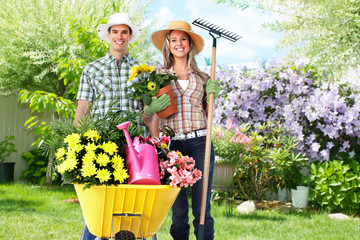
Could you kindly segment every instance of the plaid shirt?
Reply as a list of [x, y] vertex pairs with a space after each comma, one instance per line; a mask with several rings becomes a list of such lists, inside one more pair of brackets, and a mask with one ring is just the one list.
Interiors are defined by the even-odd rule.
[[[206, 96], [205, 92], [206, 86], [206, 82], [200, 76], [193, 72], [190, 72], [189, 79], [189, 84], [185, 92], [177, 81], [172, 81], [173, 93], [175, 103], [177, 108], [177, 112], [164, 119], [160, 119], [160, 126], [167, 125], [171, 127], [177, 133], [186, 133], [201, 129], [206, 129], [207, 120], [204, 101], [206, 105]], [[170, 73], [176, 75], [172, 68], [168, 69], [160, 69], [159, 72], [162, 73]]]
[[93, 103], [91, 112], [94, 114], [100, 114], [102, 115], [109, 111], [130, 110], [141, 111], [144, 105], [139, 101], [128, 99], [124, 96], [130, 91], [129, 87], [130, 83], [128, 79], [131, 73], [131, 66], [140, 64], [128, 54], [124, 55], [118, 65], [116, 65], [116, 60], [109, 52], [107, 55], [90, 63], [84, 68], [80, 81], [77, 97], [78, 100], [87, 100]]

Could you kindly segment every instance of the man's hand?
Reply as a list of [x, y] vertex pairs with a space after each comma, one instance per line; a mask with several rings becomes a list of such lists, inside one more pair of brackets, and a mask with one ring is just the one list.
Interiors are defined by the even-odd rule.
[[152, 97], [152, 101], [150, 105], [145, 105], [144, 110], [145, 113], [148, 114], [153, 114], [163, 110], [170, 105], [170, 96], [166, 94], [164, 94], [158, 98], [156, 97]]
[[206, 88], [207, 98], [207, 103], [209, 100], [209, 93], [214, 93], [214, 99], [216, 99], [218, 97], [220, 90], [219, 82], [216, 80], [210, 80], [210, 78], [207, 82]]

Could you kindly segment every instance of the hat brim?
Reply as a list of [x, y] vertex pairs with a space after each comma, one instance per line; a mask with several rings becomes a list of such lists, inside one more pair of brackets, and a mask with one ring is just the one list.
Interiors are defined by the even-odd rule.
[[201, 52], [204, 46], [204, 42], [203, 38], [199, 35], [191, 31], [189, 31], [182, 29], [163, 29], [165, 30], [160, 30], [155, 32], [151, 35], [151, 39], [155, 47], [161, 51], [163, 50], [163, 45], [166, 38], [167, 33], [171, 32], [169, 31], [177, 30], [185, 32], [190, 36], [191, 40], [195, 46], [195, 54], [197, 54]]
[[121, 23], [120, 21], [120, 23], [102, 24], [100, 24], [97, 28], [99, 38], [105, 41], [110, 42], [108, 38], [108, 30], [111, 26], [125, 24], [123, 25], [127, 25], [132, 31], [132, 37], [131, 41], [128, 42], [131, 43], [132, 43], [136, 41], [139, 37], [141, 33], [141, 29], [138, 27], [134, 25], [126, 23]]

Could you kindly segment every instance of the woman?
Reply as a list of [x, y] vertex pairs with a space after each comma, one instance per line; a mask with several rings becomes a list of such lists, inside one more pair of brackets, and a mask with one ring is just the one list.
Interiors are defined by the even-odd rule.
[[[167, 29], [161, 30], [153, 33], [151, 37], [154, 45], [163, 52], [164, 62], [164, 68], [158, 70], [162, 73], [171, 73], [177, 75], [178, 81], [172, 81], [173, 93], [177, 109], [177, 112], [164, 119], [159, 119], [155, 113], [150, 129], [151, 134], [156, 137], [159, 136], [159, 126], [167, 125], [175, 131], [176, 135], [172, 138], [170, 146], [171, 150], [178, 150], [183, 154], [194, 158], [196, 162], [196, 168], [203, 171], [206, 140], [207, 114], [207, 95], [211, 92], [217, 95], [219, 91], [219, 87], [217, 81], [208, 81], [209, 76], [199, 69], [195, 60], [194, 56], [202, 50], [204, 45], [204, 41], [199, 35], [192, 32], [190, 24], [184, 21], [175, 21], [170, 23]], [[189, 231], [190, 229], [188, 213], [188, 204], [187, 189], [182, 189], [173, 205], [172, 210], [173, 214], [172, 219], [173, 222], [170, 231], [172, 238], [182, 240], [189, 239]], [[214, 165], [214, 150], [212, 145], [211, 150], [210, 167], [207, 196], [207, 202], [204, 227], [204, 239], [214, 239], [214, 221], [210, 212], [210, 199]], [[191, 189], [192, 207], [192, 211], [194, 218], [193, 223], [196, 237], [198, 233], [202, 193], [202, 180], [196, 183]]]

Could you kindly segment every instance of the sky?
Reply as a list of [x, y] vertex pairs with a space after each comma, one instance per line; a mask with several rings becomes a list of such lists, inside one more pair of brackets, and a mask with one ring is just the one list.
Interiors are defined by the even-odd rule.
[[[243, 37], [235, 42], [223, 38], [217, 39], [216, 58], [216, 65], [222, 65], [226, 64], [235, 65], [252, 65], [264, 59], [277, 58], [281, 58], [287, 54], [288, 50], [284, 49], [277, 49], [282, 37], [282, 33], [277, 33], [263, 28], [261, 24], [275, 21], [276, 17], [272, 16], [268, 13], [264, 13], [259, 10], [248, 8], [244, 10], [236, 9], [225, 4], [218, 5], [210, 0], [153, 0], [148, 9], [150, 11], [149, 18], [156, 21], [155, 26], [152, 26], [154, 30], [166, 29], [170, 22], [176, 20], [184, 20], [190, 23], [199, 18], [207, 21]], [[206, 30], [191, 24], [192, 30], [196, 33], [202, 36], [205, 42], [205, 46], [203, 50], [196, 58], [199, 65], [205, 65], [205, 58], [211, 58], [212, 50], [212, 38]]]

